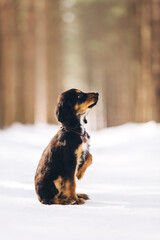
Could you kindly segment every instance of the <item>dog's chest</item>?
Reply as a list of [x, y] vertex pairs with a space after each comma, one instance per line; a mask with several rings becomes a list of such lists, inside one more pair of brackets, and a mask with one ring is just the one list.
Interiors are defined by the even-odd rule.
[[84, 153], [89, 151], [89, 141], [84, 141], [86, 142], [81, 141], [83, 142], [78, 146], [78, 148], [75, 153], [76, 153], [77, 159], [78, 160], [82, 157], [82, 153], [83, 155]]
[[86, 136], [85, 140], [83, 137], [81, 137], [82, 141], [82, 150], [83, 152], [88, 151], [89, 151], [89, 140]]
[[89, 151], [89, 142], [90, 138], [88, 134], [85, 130], [85, 127], [82, 131], [81, 139], [82, 141], [82, 147], [83, 151]]
[[77, 161], [77, 170], [78, 168], [82, 163], [83, 162], [84, 162], [88, 154], [89, 150], [89, 138], [86, 138], [85, 141], [83, 137], [81, 137], [82, 139], [82, 143], [81, 143], [76, 151]]

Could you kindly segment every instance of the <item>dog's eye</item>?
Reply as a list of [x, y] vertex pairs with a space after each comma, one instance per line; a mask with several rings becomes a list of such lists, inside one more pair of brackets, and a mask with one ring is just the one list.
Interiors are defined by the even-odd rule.
[[84, 95], [82, 93], [78, 93], [77, 96], [78, 100], [79, 99]]

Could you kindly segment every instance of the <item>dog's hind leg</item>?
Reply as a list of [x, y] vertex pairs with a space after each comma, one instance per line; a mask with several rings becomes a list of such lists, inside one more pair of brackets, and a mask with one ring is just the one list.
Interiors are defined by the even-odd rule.
[[42, 181], [36, 182], [36, 190], [39, 200], [42, 204], [49, 204], [47, 205], [56, 204], [61, 204], [59, 200], [58, 196], [61, 195], [63, 183], [62, 178], [59, 176], [56, 180], [52, 181], [51, 179], [46, 179]]
[[66, 198], [64, 199], [64, 203], [68, 202], [68, 204], [79, 204], [77, 205], [82, 204], [86, 203], [85, 202], [83, 198], [79, 198], [76, 193], [76, 177], [74, 176], [73, 178], [67, 179], [65, 180], [64, 184], [63, 193]]

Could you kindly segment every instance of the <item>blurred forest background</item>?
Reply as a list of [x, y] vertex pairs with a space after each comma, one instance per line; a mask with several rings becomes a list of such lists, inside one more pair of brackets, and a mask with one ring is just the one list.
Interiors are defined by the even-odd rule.
[[128, 122], [144, 122], [152, 120], [160, 122], [160, 0], [0, 0], [0, 128], [6, 127], [14, 122], [29, 123], [42, 122], [57, 123], [55, 116], [55, 107], [57, 102], [57, 98], [60, 93], [70, 88], [78, 88], [84, 91], [98, 91], [100, 94], [100, 101], [96, 108], [92, 111], [90, 118], [91, 128], [95, 130], [110, 126], [119, 125]]

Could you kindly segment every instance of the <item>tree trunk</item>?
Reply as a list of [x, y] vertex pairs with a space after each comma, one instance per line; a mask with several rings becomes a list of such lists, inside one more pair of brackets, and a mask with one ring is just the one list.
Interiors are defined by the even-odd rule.
[[26, 30], [24, 34], [24, 50], [23, 48], [24, 54], [24, 99], [25, 119], [25, 123], [34, 123], [35, 103], [35, 10], [34, 1], [30, 0], [28, 0], [26, 3]]
[[35, 83], [36, 87], [35, 108], [35, 118], [36, 122], [38, 121], [42, 122], [46, 122], [47, 118], [46, 116], [47, 114], [46, 103], [47, 93], [46, 84], [47, 78], [46, 67], [47, 69], [46, 63], [47, 65], [46, 58], [46, 50], [47, 46], [46, 39], [46, 24], [45, 26], [46, 20], [46, 2], [45, 0], [35, 1], [35, 8], [36, 14], [35, 12], [36, 18], [36, 25], [35, 23], [36, 29], [36, 65], [35, 63], [36, 72]]
[[60, 7], [60, 2], [59, 0], [51, 1], [53, 0], [48, 0], [46, 3], [46, 35], [47, 47], [46, 51], [47, 63], [47, 70], [46, 68], [47, 78], [46, 86], [47, 92], [47, 122], [52, 123], [57, 123], [55, 116], [55, 109], [57, 102], [58, 95], [60, 94], [62, 87], [62, 43], [61, 39], [62, 37], [61, 32], [61, 28]]
[[152, 42], [151, 51], [152, 69], [152, 73], [153, 91], [153, 116], [155, 121], [160, 122], [160, 0], [152, 0], [152, 18], [151, 22], [152, 32]]
[[15, 98], [16, 74], [14, 58], [15, 58], [15, 44], [14, 31], [13, 33], [14, 27], [14, 19], [13, 0], [9, 0], [9, 1], [4, 0], [0, 2], [0, 56], [0, 64], [1, 72], [0, 81], [1, 95], [0, 99], [1, 109], [0, 111], [1, 127], [7, 126], [11, 124], [15, 119]]
[[137, 110], [138, 110], [137, 114], [137, 118], [138, 122], [145, 122], [151, 120], [153, 115], [153, 107], [152, 109], [153, 103], [152, 104], [153, 96], [152, 80], [151, 71], [151, 2], [142, 1], [140, 8], [141, 10], [140, 15], [141, 13], [140, 18], [141, 48], [141, 74], [140, 83], [137, 90], [138, 94], [138, 99], [137, 104], [138, 102]]

